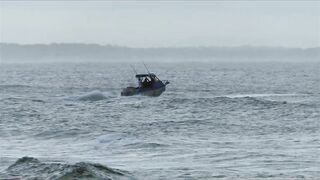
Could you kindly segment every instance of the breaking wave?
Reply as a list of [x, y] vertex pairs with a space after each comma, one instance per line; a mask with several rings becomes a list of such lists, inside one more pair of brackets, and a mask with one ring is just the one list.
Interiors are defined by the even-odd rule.
[[73, 165], [60, 163], [47, 163], [41, 162], [37, 159], [32, 157], [24, 157], [19, 159], [13, 164], [7, 168], [4, 175], [4, 179], [24, 179], [28, 180], [35, 179], [50, 179], [54, 180], [67, 179], [96, 179], [113, 180], [111, 179], [120, 180], [126, 180], [130, 179], [131, 180], [135, 178], [128, 172], [120, 170], [107, 167], [99, 164], [80, 162]]
[[167, 100], [169, 105], [171, 106], [175, 104], [189, 104], [187, 105], [194, 104], [192, 105], [198, 104], [201, 106], [218, 106], [222, 105], [235, 106], [250, 106], [259, 107], [264, 108], [262, 107], [268, 108], [281, 105], [284, 105], [288, 103], [287, 101], [278, 101], [265, 99], [261, 97], [253, 97], [249, 96], [237, 97], [217, 96], [216, 97], [212, 97], [192, 98], [175, 98], [168, 100]]
[[82, 95], [76, 98], [77, 100], [82, 101], [97, 101], [102, 100], [107, 98], [102, 92], [98, 91], [92, 91], [92, 92]]
[[293, 96], [297, 96], [297, 94], [234, 94], [230, 95], [226, 95], [225, 97], [233, 98], [237, 98], [252, 97], [258, 98], [259, 97], [263, 98], [264, 97], [284, 97]]

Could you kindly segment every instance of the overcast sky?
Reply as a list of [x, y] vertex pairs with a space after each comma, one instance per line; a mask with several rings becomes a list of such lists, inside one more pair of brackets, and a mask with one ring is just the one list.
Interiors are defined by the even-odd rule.
[[108, 44], [135, 47], [192, 46], [239, 46], [243, 45], [262, 46], [309, 47], [320, 46], [320, 1], [270, 1], [230, 1], [226, 2], [218, 1], [155, 1], [151, 2], [141, 1], [124, 1], [120, 2], [112, 1], [49, 1], [45, 2], [33, 1], [0, 1], [0, 41], [28, 44], [37, 43], [56, 43], [67, 42]]

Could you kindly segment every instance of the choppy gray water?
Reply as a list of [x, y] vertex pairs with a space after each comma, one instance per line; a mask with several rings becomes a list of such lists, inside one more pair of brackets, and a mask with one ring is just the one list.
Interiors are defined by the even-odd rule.
[[[14, 176], [47, 178], [76, 177], [84, 173], [87, 178], [105, 179], [109, 178], [164, 179], [262, 178], [320, 178], [320, 64], [287, 64], [275, 63], [253, 64], [175, 63], [151, 64], [149, 68], [162, 78], [171, 82], [162, 96], [154, 98], [141, 96], [127, 97], [120, 97], [120, 89], [135, 82], [129, 64], [124, 63], [76, 64], [0, 64], [0, 177]], [[38, 159], [29, 158], [17, 159], [25, 156], [33, 157]]]

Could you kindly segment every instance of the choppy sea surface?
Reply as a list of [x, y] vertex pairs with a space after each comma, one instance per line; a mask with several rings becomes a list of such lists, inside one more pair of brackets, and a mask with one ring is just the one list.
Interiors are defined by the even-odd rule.
[[[320, 63], [180, 63], [148, 63], [149, 69], [162, 79], [171, 81], [166, 90], [160, 97], [147, 97], [143, 96], [121, 97], [120, 92], [122, 88], [135, 83], [134, 74], [128, 63], [64, 63], [30, 64], [0, 64], [0, 178], [45, 179], [200, 179], [224, 178], [229, 179], [256, 179], [260, 178], [297, 179], [320, 179]], [[133, 64], [139, 72], [144, 73], [143, 64]]]

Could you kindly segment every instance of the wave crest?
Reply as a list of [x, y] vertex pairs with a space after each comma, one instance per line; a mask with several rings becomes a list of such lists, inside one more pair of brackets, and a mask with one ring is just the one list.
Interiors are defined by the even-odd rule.
[[108, 180], [117, 179], [121, 180], [134, 179], [129, 173], [124, 171], [107, 167], [99, 164], [91, 163], [80, 162], [73, 165], [60, 163], [45, 163], [41, 162], [37, 159], [32, 157], [24, 157], [19, 159], [13, 164], [7, 168], [6, 173], [7, 176], [11, 176], [11, 178], [32, 179], [93, 179], [104, 179]]
[[92, 91], [92, 92], [85, 94], [81, 96], [77, 97], [77, 100], [82, 101], [97, 101], [101, 100], [106, 99], [106, 96], [99, 91]]
[[286, 104], [289, 102], [285, 101], [278, 101], [270, 100], [258, 97], [252, 97], [248, 96], [240, 97], [236, 97], [216, 96], [218, 97], [214, 97], [206, 98], [208, 97], [198, 98], [175, 98], [168, 100], [167, 100], [169, 105], [171, 106], [175, 104], [180, 104], [178, 105], [185, 104], [199, 104], [200, 108], [202, 106], [218, 106], [223, 105], [232, 106], [236, 106], [240, 107], [245, 106], [250, 106], [264, 108], [269, 108]]

